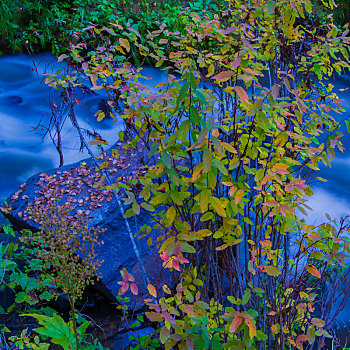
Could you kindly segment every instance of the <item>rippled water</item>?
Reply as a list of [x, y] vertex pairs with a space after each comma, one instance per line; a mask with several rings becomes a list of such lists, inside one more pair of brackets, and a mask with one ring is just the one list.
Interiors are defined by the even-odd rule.
[[[32, 57], [25, 55], [0, 57], [0, 201], [10, 195], [22, 183], [30, 176], [36, 173], [59, 165], [59, 159], [58, 154], [49, 137], [42, 139], [45, 132], [41, 127], [37, 127], [40, 121], [44, 126], [48, 125], [51, 114], [49, 102], [49, 90], [54, 91], [42, 83], [44, 72], [55, 72], [62, 67], [62, 63], [58, 63], [55, 57], [50, 54], [40, 54]], [[112, 122], [106, 119], [98, 123], [94, 113], [101, 108], [102, 96], [98, 94], [84, 94], [80, 93], [78, 97], [82, 105], [75, 108], [78, 119], [81, 127], [96, 130], [101, 136], [112, 144], [117, 140], [117, 133], [122, 127], [122, 121]], [[63, 130], [64, 159], [66, 164], [81, 160], [87, 156], [87, 151], [79, 152], [80, 142], [78, 135], [68, 119]], [[144, 76], [156, 76], [151, 80], [147, 80], [146, 85], [153, 86], [167, 78], [165, 74], [153, 68], [144, 68]], [[54, 102], [59, 105], [59, 97], [57, 93], [54, 97]], [[33, 65], [35, 61], [35, 70]]]

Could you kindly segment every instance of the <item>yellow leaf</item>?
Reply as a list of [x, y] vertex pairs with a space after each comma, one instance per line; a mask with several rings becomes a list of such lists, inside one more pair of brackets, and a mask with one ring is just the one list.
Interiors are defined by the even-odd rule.
[[105, 113], [103, 112], [99, 113], [98, 116], [97, 121], [102, 121], [105, 117]]
[[208, 68], [208, 75], [207, 73], [206, 77], [211, 77], [214, 73], [215, 69], [213, 64], [210, 64]]
[[120, 38], [119, 41], [120, 45], [125, 48], [129, 53], [130, 51], [130, 46], [128, 40], [123, 38]]
[[280, 275], [281, 273], [282, 272], [275, 267], [271, 266], [264, 266], [264, 270], [268, 275], [276, 277]]
[[229, 247], [229, 245], [228, 244], [224, 244], [216, 248], [217, 251], [220, 251], [225, 249]]
[[176, 216], [176, 210], [174, 206], [172, 206], [167, 210], [166, 217], [167, 217], [169, 226], [171, 226]]
[[154, 312], [145, 312], [146, 316], [150, 321], [155, 322], [162, 322], [163, 320], [163, 316], [161, 314]]
[[237, 152], [235, 148], [230, 144], [225, 142], [222, 142], [222, 144], [223, 148], [231, 153], [236, 154], [237, 154]]
[[149, 284], [148, 283], [147, 287], [149, 294], [155, 298], [157, 297], [157, 294], [156, 289], [153, 285]]
[[249, 335], [251, 339], [256, 336], [256, 326], [254, 322], [254, 320], [250, 319], [246, 319], [245, 322], [246, 324], [249, 328]]
[[213, 208], [220, 216], [224, 217], [228, 216], [226, 214], [226, 212], [222, 204], [220, 199], [216, 197], [211, 197], [210, 200], [211, 203]]

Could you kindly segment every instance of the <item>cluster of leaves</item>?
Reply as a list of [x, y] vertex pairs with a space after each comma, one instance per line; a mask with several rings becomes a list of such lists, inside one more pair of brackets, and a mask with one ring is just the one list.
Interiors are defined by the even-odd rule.
[[[24, 317], [35, 317], [42, 327], [33, 329], [42, 339], [25, 328], [20, 335], [13, 335], [8, 338], [8, 342], [20, 348], [35, 349], [48, 349], [51, 343], [60, 345], [65, 349], [102, 349], [101, 345], [96, 341], [92, 344], [85, 336], [87, 327], [91, 324], [75, 314], [75, 301], [81, 297], [86, 286], [93, 281], [100, 263], [96, 258], [94, 246], [99, 245], [98, 237], [99, 229], [89, 229], [87, 217], [82, 213], [73, 218], [70, 214], [73, 210], [72, 205], [69, 201], [65, 205], [59, 206], [59, 198], [54, 198], [45, 204], [37, 204], [28, 208], [27, 215], [31, 215], [32, 219], [40, 223], [41, 232], [22, 231], [20, 238], [21, 246], [14, 241], [1, 242], [1, 258], [0, 263], [2, 279], [0, 285], [1, 290], [5, 295], [9, 295], [9, 288], [15, 293], [15, 303], [5, 310], [0, 310], [6, 319], [10, 317], [10, 313], [19, 312]], [[71, 306], [72, 319], [67, 323], [51, 309], [43, 308], [42, 305], [53, 298], [58, 292], [62, 292], [67, 296]], [[7, 225], [5, 231], [9, 238], [15, 239], [14, 231]], [[3, 329], [7, 332], [11, 332], [9, 326]], [[23, 265], [22, 269], [18, 265]]]
[[[125, 106], [122, 116], [136, 137], [125, 147], [149, 149], [150, 166], [129, 187], [119, 179], [114, 185], [126, 190], [126, 202], [133, 205], [126, 213], [126, 217], [139, 214], [141, 207], [153, 213], [156, 224], [144, 230], [159, 229], [164, 233], [158, 238], [159, 249], [165, 268], [180, 271], [179, 282], [175, 289], [147, 285], [152, 299], [145, 300], [151, 311], [146, 314], [151, 321], [160, 323], [159, 338], [167, 350], [177, 345], [183, 349], [203, 349], [310, 348], [323, 346], [325, 337], [331, 337], [326, 326], [332, 323], [329, 306], [342, 292], [341, 286], [345, 276], [330, 275], [334, 266], [343, 265], [349, 251], [349, 243], [343, 236], [350, 230], [345, 219], [338, 225], [331, 221], [318, 226], [308, 225], [302, 217], [308, 209], [306, 197], [313, 195], [305, 174], [318, 171], [320, 162], [328, 166], [337, 149], [342, 151], [340, 124], [330, 113], [343, 111], [333, 85], [324, 83], [349, 67], [348, 26], [340, 30], [331, 24], [323, 35], [297, 24], [312, 11], [311, 1], [300, 1], [245, 2], [231, 2], [223, 17], [198, 16], [195, 12], [190, 14], [183, 33], [168, 30], [165, 24], [147, 36], [147, 47], [137, 31], [129, 27], [116, 26], [124, 35], [115, 46], [115, 40], [106, 40], [106, 45], [84, 56], [84, 43], [73, 44], [71, 58], [79, 63], [92, 83], [92, 89], [118, 90]], [[167, 81], [156, 86], [157, 93], [138, 82], [143, 72], [126, 63], [121, 67], [116, 64], [118, 52], [130, 52], [132, 45], [145, 57], [150, 57], [171, 70]], [[121, 285], [121, 295], [129, 289], [137, 295], [137, 287], [132, 276], [124, 270]], [[328, 293], [327, 288], [339, 288], [338, 293]], [[158, 40], [159, 33], [164, 33], [169, 39]], [[192, 264], [184, 270], [180, 264], [188, 262]], [[107, 28], [102, 28], [112, 36], [118, 35]], [[215, 51], [207, 44], [215, 41]]]
[[0, 5], [0, 50], [7, 51], [9, 47], [13, 52], [23, 51], [26, 47], [36, 51], [51, 48], [54, 54], [65, 52], [69, 46], [69, 42], [74, 41], [78, 36], [92, 45], [98, 46], [98, 38], [91, 33], [82, 31], [83, 28], [93, 24], [100, 26], [106, 25], [111, 22], [129, 23], [129, 25], [146, 36], [148, 32], [155, 29], [158, 21], [165, 22], [171, 27], [180, 30], [185, 26], [180, 17], [182, 12], [201, 11], [205, 10], [213, 16], [220, 8], [221, 2], [217, 0], [199, 0], [195, 2], [169, 0], [165, 1], [151, 1], [145, 0], [141, 1], [127, 0], [120, 1], [98, 0], [89, 1], [85, 0], [64, 1], [50, 0], [40, 0], [34, 3], [27, 0], [18, 1], [4, 0]]
[[[53, 299], [57, 292], [57, 285], [52, 284], [52, 275], [49, 270], [50, 264], [35, 256], [35, 249], [29, 245], [26, 245], [21, 236], [16, 235], [11, 226], [3, 226], [6, 239], [0, 242], [1, 251], [0, 264], [1, 277], [0, 290], [3, 298], [11, 300], [11, 294], [14, 294], [14, 303], [6, 308], [0, 308], [0, 319], [6, 323], [1, 324], [1, 329], [7, 336], [0, 340], [2, 348], [6, 349], [12, 346], [21, 349], [26, 349], [41, 350], [48, 349], [50, 345], [49, 338], [52, 344], [60, 344], [66, 349], [76, 348], [76, 340], [73, 330], [72, 321], [66, 322], [49, 307], [46, 306], [47, 302]], [[77, 329], [81, 342], [84, 343], [85, 335], [85, 331], [90, 322], [84, 321]], [[31, 331], [36, 324], [31, 324], [29, 317], [33, 317], [40, 321], [44, 327], [34, 329], [35, 332], [44, 337], [40, 337]], [[31, 326], [23, 329], [19, 335], [15, 323], [22, 325], [24, 321]], [[30, 235], [30, 231], [25, 231], [23, 236]], [[18, 315], [22, 316], [22, 319], [18, 319]], [[97, 345], [94, 349], [98, 349]]]
[[73, 217], [69, 215], [73, 210], [73, 206], [69, 201], [61, 205], [58, 203], [62, 198], [58, 197], [54, 197], [49, 200], [45, 206], [37, 205], [29, 208], [28, 212], [40, 226], [40, 231], [36, 233], [28, 233], [25, 237], [25, 242], [37, 248], [37, 256], [44, 261], [52, 266], [54, 272], [52, 282], [55, 285], [61, 288], [63, 292], [73, 303], [81, 297], [86, 286], [93, 282], [93, 280], [101, 264], [96, 258], [96, 254], [94, 250], [94, 246], [103, 243], [98, 240], [98, 235], [100, 231], [98, 228], [89, 228], [89, 224], [87, 219], [84, 214], [79, 214]]

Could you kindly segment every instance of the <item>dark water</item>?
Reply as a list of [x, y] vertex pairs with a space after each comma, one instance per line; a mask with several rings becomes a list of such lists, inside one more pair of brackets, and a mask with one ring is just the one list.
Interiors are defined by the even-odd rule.
[[[45, 128], [38, 127], [40, 121], [44, 127], [48, 125], [51, 115], [51, 111], [49, 103], [49, 91], [54, 91], [42, 83], [44, 72], [55, 72], [62, 67], [62, 63], [57, 63], [55, 57], [49, 54], [41, 54], [31, 57], [25, 55], [0, 57], [0, 201], [5, 199], [22, 183], [30, 176], [41, 171], [59, 166], [59, 159], [58, 154], [49, 137], [44, 138]], [[81, 127], [95, 130], [112, 145], [116, 141], [123, 124], [121, 120], [113, 123], [109, 120], [98, 122], [94, 116], [95, 112], [101, 108], [102, 96], [98, 94], [84, 94], [80, 93], [78, 97], [82, 105], [76, 107], [76, 113]], [[87, 151], [79, 152], [80, 144], [78, 135], [72, 126], [68, 119], [62, 130], [65, 165], [87, 157]], [[145, 68], [144, 76], [157, 76], [155, 79], [145, 81], [146, 85], [152, 87], [164, 79], [167, 79], [165, 74], [153, 68]], [[55, 93], [52, 101], [59, 105], [59, 94]], [[33, 65], [35, 61], [35, 70]]]
[[[58, 166], [59, 162], [58, 154], [49, 137], [43, 138], [45, 130], [38, 126], [40, 122], [46, 126], [52, 113], [49, 104], [49, 94], [50, 90], [42, 81], [44, 72], [55, 72], [62, 64], [57, 63], [55, 58], [50, 53], [31, 56], [25, 55], [0, 57], [0, 203], [6, 198], [33, 174]], [[324, 220], [326, 212], [334, 218], [339, 218], [350, 214], [350, 137], [344, 129], [343, 143], [346, 149], [344, 153], [338, 153], [330, 168], [323, 167], [317, 175], [326, 178], [329, 182], [313, 185], [314, 195], [308, 203], [313, 209], [306, 218], [309, 223], [319, 223]], [[94, 128], [101, 136], [112, 144], [117, 140], [117, 132], [122, 129], [123, 124], [121, 120], [113, 123], [107, 120], [103, 122], [97, 122], [94, 114], [100, 107], [103, 96], [98, 94], [85, 94], [81, 92], [79, 96], [81, 103], [76, 109], [79, 122], [83, 128]], [[65, 165], [87, 157], [86, 151], [79, 152], [80, 144], [78, 135], [68, 120], [65, 124], [63, 131], [63, 140]], [[142, 73], [146, 76], [153, 76], [152, 80], [145, 81], [145, 85], [152, 87], [162, 81], [167, 81], [166, 74], [157, 69], [148, 67]], [[338, 91], [339, 97], [344, 100], [341, 105], [348, 111], [341, 116], [336, 115], [339, 119], [349, 118], [350, 112], [350, 91]], [[350, 87], [350, 75], [343, 75], [329, 82], [334, 85], [336, 90]], [[339, 325], [343, 322], [350, 326], [350, 302], [339, 316]], [[59, 103], [59, 95], [53, 96], [55, 102]], [[36, 65], [34, 70], [33, 59]]]

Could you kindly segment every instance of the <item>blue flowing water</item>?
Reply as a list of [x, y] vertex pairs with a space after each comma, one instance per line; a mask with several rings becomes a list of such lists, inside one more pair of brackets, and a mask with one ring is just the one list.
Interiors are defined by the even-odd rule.
[[[57, 59], [50, 54], [38, 54], [31, 57], [27, 55], [7, 56], [0, 57], [0, 202], [6, 198], [17, 189], [20, 184], [33, 174], [59, 166], [59, 156], [50, 138], [43, 138], [51, 116], [49, 93], [53, 94], [53, 90], [43, 83], [43, 72], [55, 72], [62, 67], [62, 63], [57, 63]], [[112, 123], [108, 118], [98, 123], [94, 115], [103, 103], [102, 96], [98, 94], [85, 94], [79, 93], [79, 98], [81, 105], [76, 107], [76, 113], [80, 126], [84, 128], [93, 129], [112, 144], [116, 141], [123, 124], [121, 120]], [[65, 164], [76, 162], [88, 156], [87, 151], [79, 152], [80, 146], [79, 136], [68, 119], [62, 131], [63, 139], [63, 150]], [[153, 68], [146, 68], [142, 74], [148, 77], [155, 76], [152, 80], [145, 80], [146, 85], [152, 87], [167, 78], [166, 74]], [[59, 94], [55, 93], [52, 101], [59, 105]], [[38, 127], [40, 123], [45, 127]]]

